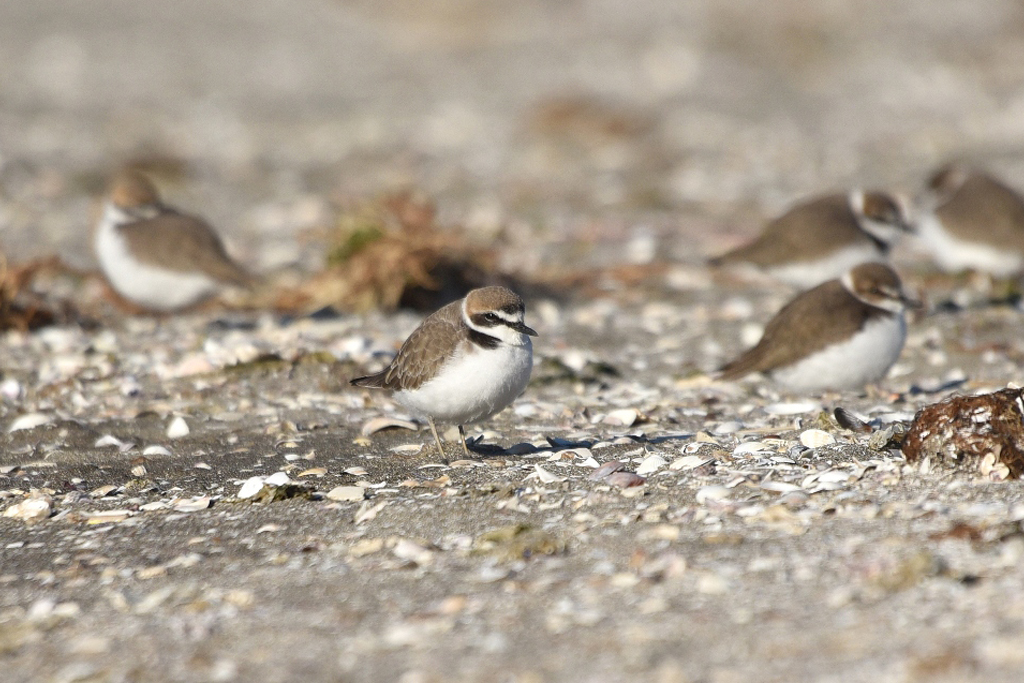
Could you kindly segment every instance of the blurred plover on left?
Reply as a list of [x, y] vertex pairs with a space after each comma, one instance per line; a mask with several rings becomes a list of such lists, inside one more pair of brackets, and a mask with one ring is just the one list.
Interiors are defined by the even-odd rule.
[[491, 286], [470, 291], [464, 298], [448, 304], [426, 318], [403, 343], [393, 361], [379, 373], [350, 380], [353, 386], [393, 389], [395, 400], [414, 413], [427, 419], [442, 458], [444, 451], [434, 420], [458, 425], [465, 454], [469, 455], [463, 425], [486, 419], [496, 414], [512, 403], [525, 389], [532, 371], [532, 337], [538, 334], [525, 324], [525, 305], [520, 296], [505, 287]]
[[898, 275], [886, 264], [870, 263], [856, 266], [839, 279], [829, 281], [799, 295], [785, 306], [767, 325], [759, 343], [723, 368], [720, 379], [733, 380], [755, 372], [765, 373], [781, 385], [796, 392], [817, 392], [827, 390], [858, 389], [883, 377], [899, 357], [906, 337], [905, 309], [913, 302], [905, 295]]
[[130, 302], [155, 312], [170, 312], [196, 304], [211, 296], [225, 285], [248, 287], [254, 283], [254, 277], [230, 258], [220, 238], [210, 225], [201, 218], [179, 212], [161, 203], [156, 188], [146, 176], [131, 170], [124, 170], [113, 179], [94, 238], [94, 248], [103, 273], [115, 291]]

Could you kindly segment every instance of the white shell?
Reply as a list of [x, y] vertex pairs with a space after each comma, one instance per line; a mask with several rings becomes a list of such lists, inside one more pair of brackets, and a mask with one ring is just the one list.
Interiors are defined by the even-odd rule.
[[20, 519], [27, 521], [43, 519], [47, 518], [50, 514], [52, 507], [52, 500], [47, 496], [40, 496], [26, 499], [7, 508], [4, 512], [4, 517], [10, 517]]
[[808, 429], [800, 434], [800, 443], [809, 448], [815, 448], [836, 443], [835, 437], [825, 431], [818, 429]]
[[659, 455], [653, 454], [643, 460], [636, 469], [636, 473], [640, 475], [646, 475], [656, 471], [665, 465], [667, 461]]
[[326, 494], [326, 497], [331, 500], [343, 502], [350, 502], [363, 500], [365, 496], [365, 489], [358, 486], [339, 486], [334, 488]]
[[169, 424], [166, 434], [169, 439], [174, 439], [186, 436], [190, 433], [190, 428], [182, 416], [176, 416]]
[[639, 412], [635, 409], [631, 408], [625, 408], [611, 411], [603, 418], [602, 423], [607, 425], [628, 427], [633, 425], [637, 420], [639, 416]]
[[711, 501], [718, 501], [727, 500], [731, 490], [723, 486], [712, 485], [702, 487], [698, 490], [695, 497], [697, 502], [702, 504]]
[[237, 495], [238, 499], [245, 499], [253, 497], [259, 493], [262, 489], [264, 484], [264, 477], [260, 476], [252, 476], [244, 482]]
[[8, 430], [9, 432], [13, 432], [21, 430], [29, 430], [52, 422], [54, 417], [41, 413], [31, 413], [21, 416], [13, 421]]
[[670, 469], [676, 471], [681, 470], [685, 471], [695, 469], [705, 464], [712, 462], [714, 459], [710, 457], [704, 457], [697, 455], [688, 455], [675, 459], [669, 466]]
[[370, 436], [380, 431], [391, 428], [400, 428], [415, 431], [419, 428], [417, 424], [408, 420], [391, 417], [377, 417], [369, 420], [362, 425], [360, 432], [362, 436]]
[[286, 472], [280, 471], [267, 477], [264, 481], [264, 485], [279, 486], [283, 486], [291, 483], [291, 480]]

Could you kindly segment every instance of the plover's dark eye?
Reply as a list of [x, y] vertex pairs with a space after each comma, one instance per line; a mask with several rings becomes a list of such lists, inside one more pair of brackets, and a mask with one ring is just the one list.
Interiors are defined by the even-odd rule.
[[483, 315], [484, 320], [490, 323], [496, 323], [501, 322], [496, 314], [492, 312], [489, 312]]

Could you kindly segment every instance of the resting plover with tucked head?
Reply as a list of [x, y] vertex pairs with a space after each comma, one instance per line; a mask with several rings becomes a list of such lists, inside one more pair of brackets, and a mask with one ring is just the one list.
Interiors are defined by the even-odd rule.
[[899, 204], [889, 195], [878, 191], [864, 192], [858, 190], [847, 194], [832, 194], [800, 203], [767, 224], [761, 235], [752, 242], [709, 261], [710, 265], [761, 271], [776, 279], [798, 287], [808, 288], [840, 276], [855, 265], [866, 262], [884, 262], [893, 243], [908, 227]]
[[167, 312], [191, 306], [213, 295], [224, 285], [251, 286], [255, 279], [229, 257], [221, 240], [214, 230], [201, 218], [181, 213], [162, 204], [154, 184], [141, 173], [125, 169], [114, 178], [94, 238], [94, 246], [102, 271], [115, 291], [130, 302], [152, 311]]
[[505, 287], [492, 286], [471, 290], [466, 297], [446, 305], [425, 319], [406, 340], [389, 366], [375, 374], [350, 380], [354, 386], [392, 389], [396, 401], [414, 413], [427, 418], [442, 458], [444, 452], [434, 420], [458, 425], [464, 449], [468, 456], [463, 425], [489, 418], [511, 404], [525, 389], [532, 371], [532, 344], [530, 337], [538, 334], [524, 323], [525, 305], [519, 296]]
[[971, 269], [1000, 277], [1007, 277], [1024, 271], [1024, 199], [1020, 194], [989, 175], [955, 163], [946, 165], [934, 173], [917, 204], [916, 230], [923, 246], [930, 251], [939, 267], [948, 273]]
[[836, 280], [831, 280], [801, 294], [791, 301], [770, 321], [757, 345], [723, 368], [720, 379], [733, 380], [754, 372], [762, 372], [790, 390], [814, 392], [826, 390], [856, 389], [882, 378], [899, 357], [906, 337], [905, 309], [913, 302], [904, 294], [899, 277], [888, 265], [875, 263], [858, 265]]

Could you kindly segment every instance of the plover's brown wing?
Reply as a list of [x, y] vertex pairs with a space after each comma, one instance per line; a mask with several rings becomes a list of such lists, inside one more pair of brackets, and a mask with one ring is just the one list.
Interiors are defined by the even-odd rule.
[[413, 390], [418, 388], [437, 373], [438, 368], [454, 354], [465, 328], [462, 322], [461, 299], [440, 309], [424, 320], [405, 341], [389, 366], [380, 372], [373, 375], [352, 379], [351, 384], [358, 386], [399, 390]]
[[790, 365], [811, 354], [848, 338], [861, 328], [867, 319], [876, 315], [889, 315], [886, 311], [869, 305], [852, 296], [838, 280], [832, 280], [802, 294], [790, 302], [768, 323], [758, 344], [722, 368], [720, 379], [733, 380], [754, 372], [767, 372]]
[[978, 173], [970, 176], [951, 199], [936, 210], [936, 214], [948, 231], [967, 240], [974, 239], [1018, 251], [1024, 251], [1024, 199], [1015, 191], [989, 176]]
[[782, 215], [769, 222], [761, 234], [753, 241], [709, 261], [713, 267], [738, 263], [750, 263], [765, 267], [825, 256], [840, 243], [861, 239], [860, 231], [846, 195], [834, 194], [795, 206]]
[[155, 217], [120, 226], [119, 231], [125, 237], [129, 247], [139, 260], [152, 265], [180, 272], [186, 272], [200, 270], [218, 281], [246, 287], [254, 285], [255, 278], [230, 258], [220, 238], [210, 225], [198, 217], [167, 210]]

